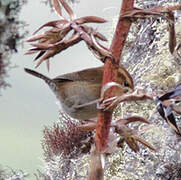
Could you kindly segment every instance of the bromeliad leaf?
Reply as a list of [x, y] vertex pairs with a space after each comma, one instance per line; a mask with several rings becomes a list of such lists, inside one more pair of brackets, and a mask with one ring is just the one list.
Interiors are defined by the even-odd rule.
[[86, 17], [82, 17], [75, 20], [76, 23], [80, 25], [80, 24], [89, 23], [104, 23], [108, 21], [104, 19], [96, 16], [84, 16]]
[[157, 105], [157, 109], [162, 118], [166, 120], [166, 121], [171, 127], [178, 135], [181, 135], [181, 133], [178, 127], [173, 113], [172, 110], [179, 114], [181, 113], [181, 108], [174, 105], [175, 104], [181, 101], [179, 98], [180, 98], [181, 94], [181, 87], [180, 82], [175, 88], [175, 89], [166, 93], [160, 97], [156, 97], [155, 101]]
[[73, 11], [69, 5], [63, 0], [59, 0], [62, 5], [69, 15], [72, 21], [73, 20], [76, 18], [76, 17]]
[[[35, 60], [40, 59], [37, 65], [35, 66], [37, 67], [44, 61], [66, 49], [82, 40], [84, 40], [88, 46], [94, 54], [97, 54], [100, 59], [104, 59], [106, 57], [105, 56], [109, 55], [109, 51], [94, 40], [98, 38], [103, 41], [107, 40], [104, 35], [103, 35], [92, 28], [84, 25], [86, 23], [103, 23], [108, 22], [104, 19], [96, 16], [87, 16], [76, 19], [73, 11], [69, 5], [63, 0], [53, 0], [53, 4], [56, 12], [61, 16], [60, 20], [51, 21], [44, 24], [40, 27], [33, 33], [34, 35], [38, 32], [45, 27], [50, 27], [51, 29], [43, 32], [42, 34], [34, 36], [28, 39], [27, 42], [31, 42], [38, 41], [37, 43], [32, 43], [31, 45], [36, 48], [32, 48], [25, 54], [32, 54], [38, 52], [40, 53], [35, 57]], [[62, 15], [62, 10], [60, 4], [62, 5], [65, 10], [66, 10], [70, 17], [70, 20], [65, 19]], [[69, 36], [70, 31], [73, 31], [72, 35]], [[95, 37], [91, 39], [91, 35]]]
[[69, 27], [69, 24], [67, 20], [63, 19], [64, 20], [49, 21], [51, 22], [46, 23], [36, 30], [33, 34], [35, 34], [43, 28], [46, 27], [51, 27], [60, 28], [62, 30]]
[[59, 0], [53, 0], [53, 5], [55, 9], [55, 10], [62, 18], [62, 13], [60, 5], [58, 1]]
[[153, 146], [137, 135], [137, 133], [131, 129], [126, 125], [120, 125], [122, 126], [118, 125], [120, 126], [115, 126], [115, 132], [119, 134], [121, 136], [121, 140], [126, 142], [131, 149], [135, 152], [138, 152], [139, 151], [139, 147], [137, 143], [137, 141], [139, 142], [150, 149], [154, 151], [156, 151], [156, 150]]

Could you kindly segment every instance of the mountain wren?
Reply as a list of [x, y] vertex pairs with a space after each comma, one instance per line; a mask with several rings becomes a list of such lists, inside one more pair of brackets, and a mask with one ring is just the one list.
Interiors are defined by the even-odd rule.
[[[89, 105], [87, 105], [83, 107], [77, 107], [76, 109], [76, 106], [88, 103], [95, 100], [100, 98], [101, 89], [102, 83], [102, 79], [104, 67], [102, 66], [100, 67], [92, 68], [79, 71], [62, 75], [59, 76], [53, 79], [51, 79], [35, 71], [25, 68], [25, 71], [30, 74], [39, 78], [43, 79], [49, 86], [55, 94], [58, 99], [60, 102], [63, 109], [66, 113], [72, 117], [81, 120], [83, 120], [97, 117], [97, 111], [96, 104], [93, 103]], [[133, 81], [130, 75], [124, 68], [120, 66], [118, 70], [118, 76], [117, 83], [121, 84], [124, 87], [128, 87], [132, 90], [134, 88]], [[119, 94], [125, 93], [126, 90], [119, 88]]]

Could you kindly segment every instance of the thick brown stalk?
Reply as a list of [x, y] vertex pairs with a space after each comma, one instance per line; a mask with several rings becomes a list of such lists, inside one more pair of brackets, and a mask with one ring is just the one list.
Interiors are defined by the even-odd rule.
[[[131, 22], [127, 20], [121, 20], [120, 22], [121, 16], [122, 14], [133, 9], [134, 1], [135, 0], [123, 0], [122, 2], [122, 6], [119, 19], [117, 25], [112, 42], [110, 49], [111, 52], [115, 59], [115, 64], [112, 63], [114, 62], [110, 60], [112, 59], [107, 58], [104, 69], [103, 80], [102, 86], [104, 86], [106, 83], [114, 81], [115, 82], [117, 78], [117, 67], [118, 67], [122, 51], [131, 25]], [[98, 118], [96, 130], [96, 138], [95, 136], [96, 147], [99, 152], [104, 152], [105, 148], [106, 149], [109, 132], [111, 122], [112, 114], [112, 110], [110, 111], [104, 111], [100, 110], [98, 114]], [[107, 99], [114, 96], [115, 90], [114, 86], [105, 93], [105, 95], [104, 99]]]
[[[117, 25], [112, 42], [110, 49], [114, 58], [116, 59], [113, 62], [111, 58], [107, 58], [105, 64], [103, 78], [102, 86], [103, 88], [105, 84], [109, 82], [116, 81], [118, 72], [118, 67], [120, 59], [124, 44], [126, 40], [131, 24], [132, 23], [128, 20], [120, 20], [122, 14], [133, 9], [134, 1], [135, 0], [122, 0], [122, 6], [119, 19]], [[88, 180], [103, 180], [104, 178], [104, 165], [103, 161], [100, 160], [102, 155], [103, 157], [107, 146], [108, 139], [110, 127], [112, 116], [112, 110], [102, 111], [101, 109], [98, 113], [98, 119], [96, 127], [96, 131], [95, 142], [96, 145], [95, 152], [97, 152], [97, 156], [93, 155], [91, 158], [90, 166], [90, 170]], [[112, 88], [108, 89], [106, 93], [105, 94], [104, 99], [110, 98], [114, 96], [116, 88], [112, 87]]]

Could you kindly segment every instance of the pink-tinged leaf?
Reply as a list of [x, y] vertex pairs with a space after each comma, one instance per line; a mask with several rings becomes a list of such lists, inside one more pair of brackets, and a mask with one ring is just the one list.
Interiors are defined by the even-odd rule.
[[77, 18], [75, 21], [76, 23], [80, 25], [80, 24], [89, 23], [104, 23], [108, 21], [104, 19], [96, 16], [84, 16], [86, 17]]
[[62, 17], [62, 13], [60, 5], [58, 1], [59, 0], [53, 0], [53, 5], [57, 13]]
[[65, 40], [64, 41], [64, 45], [66, 48], [78, 43], [79, 42], [82, 40], [79, 34], [80, 33], [76, 33], [72, 34], [72, 36]]
[[122, 14], [122, 19], [129, 18], [146, 18], [147, 15], [152, 16], [159, 16], [163, 15], [159, 12], [156, 12], [152, 10], [148, 9], [144, 10], [142, 9], [134, 8], [133, 10], [129, 11], [125, 12], [127, 13]]
[[69, 5], [63, 0], [58, 0], [60, 1], [62, 5], [65, 9], [69, 15], [72, 21], [73, 20], [76, 18], [76, 17], [73, 11]]
[[88, 46], [89, 50], [93, 53], [93, 55], [103, 63], [105, 63], [105, 59], [99, 52], [94, 49], [93, 49]]
[[91, 36], [92, 44], [96, 51], [97, 50], [102, 56], [107, 57], [112, 57], [112, 53], [105, 47], [100, 44], [96, 39], [92, 33]]
[[60, 23], [58, 24], [62, 23], [63, 24], [67, 22], [67, 20], [58, 20], [54, 21], [51, 21], [39, 27], [33, 34], [34, 35], [35, 34], [43, 28], [46, 27], [56, 27], [57, 24]]
[[94, 36], [99, 39], [103, 41], [107, 41], [107, 39], [104, 35], [100, 33], [95, 31], [94, 33], [93, 31]]
[[[156, 149], [151, 145], [144, 140], [135, 134], [137, 134], [137, 132], [131, 129], [126, 125], [127, 123], [128, 122], [124, 122], [124, 118], [121, 123], [121, 119], [119, 124], [118, 125], [116, 121], [115, 130], [115, 132], [119, 134], [126, 142], [131, 149], [135, 152], [138, 152], [139, 151], [139, 147], [137, 143], [137, 141], [138, 141], [152, 150], [156, 151]], [[134, 117], [142, 120], [140, 121], [143, 121], [147, 123], [148, 122], [144, 120], [138, 116], [136, 116]], [[132, 121], [131, 118], [130, 120]]]
[[125, 141], [131, 149], [135, 152], [139, 152], [139, 147], [136, 141], [135, 141], [134, 137], [130, 137], [132, 136], [124, 138]]
[[100, 44], [93, 33], [91, 33], [91, 39], [93, 43], [98, 49], [102, 49], [104, 52], [104, 50], [108, 52], [105, 53], [109, 53], [107, 54], [111, 55], [111, 53], [108, 48], [107, 48]]
[[32, 54], [37, 53], [37, 51], [29, 50], [25, 53], [25, 55], [29, 55]]
[[[58, 53], [59, 53], [64, 50], [77, 43], [81, 41], [81, 39], [78, 33], [76, 34], [71, 37], [69, 38], [71, 39], [64, 40], [56, 44], [53, 44], [52, 43], [51, 48], [50, 45], [49, 46], [50, 48], [46, 51], [46, 52], [39, 60], [36, 66], [36, 68], [44, 61], [52, 57]], [[33, 45], [36, 46], [38, 45]], [[40, 50], [42, 50], [41, 48]]]
[[121, 119], [120, 118], [117, 122], [116, 120], [116, 124], [121, 124], [119, 125], [124, 124], [128, 124], [133, 122], [137, 122], [137, 121], [145, 123], [150, 124], [150, 122], [144, 118], [143, 118], [139, 116], [132, 116], [127, 118]]
[[28, 40], [25, 41], [29, 42], [36, 41], [42, 39], [44, 36], [44, 34], [40, 34], [42, 35], [38, 35], [30, 37]]
[[46, 50], [50, 48], [50, 45], [49, 45], [42, 43], [38, 43], [34, 44], [30, 44], [33, 46], [40, 49], [41, 50]]
[[[135, 139], [134, 138], [134, 134], [135, 134], [133, 130], [132, 130], [127, 126], [123, 124], [124, 125], [116, 126], [115, 127], [115, 132], [119, 134], [122, 138], [134, 152], [138, 152], [139, 151], [139, 147]], [[120, 142], [119, 140], [118, 144], [119, 142], [118, 147], [120, 143]]]
[[145, 146], [154, 151], [157, 152], [157, 150], [150, 144], [143, 139], [138, 136], [134, 136], [135, 140], [138, 141]]
[[61, 29], [61, 31], [65, 31], [69, 29], [71, 29], [70, 26], [70, 22], [66, 20], [61, 20], [57, 22], [56, 26], [60, 32]]
[[38, 48], [32, 48], [28, 50], [25, 54], [25, 55], [29, 54], [38, 53], [36, 52], [42, 50]]
[[163, 6], [159, 6], [152, 8], [143, 10], [143, 9], [134, 8], [133, 10], [129, 11], [128, 11], [122, 15], [123, 20], [125, 18], [146, 18], [147, 15], [152, 16], [163, 16], [163, 13], [168, 13], [169, 11], [171, 12], [173, 10], [181, 10], [181, 5], [176, 5], [174, 6], [169, 6], [165, 7]]
[[102, 34], [98, 32], [92, 28], [85, 25], [81, 25], [80, 27], [88, 34], [90, 34], [90, 32], [97, 38], [103, 41], [107, 41], [107, 38]]
[[176, 122], [174, 122], [175, 120], [174, 118], [174, 121], [169, 119], [170, 118], [166, 117], [167, 122], [172, 129], [179, 135], [181, 136], [181, 134], [179, 128], [177, 126]]
[[77, 33], [73, 33], [69, 38], [65, 39], [62, 40], [56, 43], [52, 44], [52, 47], [50, 48], [56, 48], [60, 53], [61, 49], [63, 50], [70, 46], [71, 46], [77, 43], [81, 40], [80, 35]]

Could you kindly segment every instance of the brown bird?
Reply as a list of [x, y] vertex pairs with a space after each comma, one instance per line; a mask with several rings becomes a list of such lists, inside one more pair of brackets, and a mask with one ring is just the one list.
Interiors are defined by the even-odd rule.
[[[77, 107], [80, 105], [86, 104], [100, 98], [101, 91], [102, 79], [104, 67], [102, 66], [100, 67], [92, 68], [79, 71], [58, 76], [56, 78], [52, 79], [49, 78], [33, 70], [32, 70], [25, 68], [25, 71], [30, 74], [39, 78], [43, 79], [49, 86], [55, 94], [60, 102], [61, 105], [63, 110], [69, 115], [74, 118], [82, 120], [94, 118], [97, 116], [97, 108], [95, 103], [81, 107]], [[117, 83], [121, 84], [124, 88], [125, 87], [132, 89], [134, 88], [133, 81], [130, 75], [124, 68], [120, 66], [118, 70], [118, 76]], [[119, 88], [119, 91], [118, 89], [120, 95], [128, 91], [127, 89], [122, 90], [124, 89]]]

